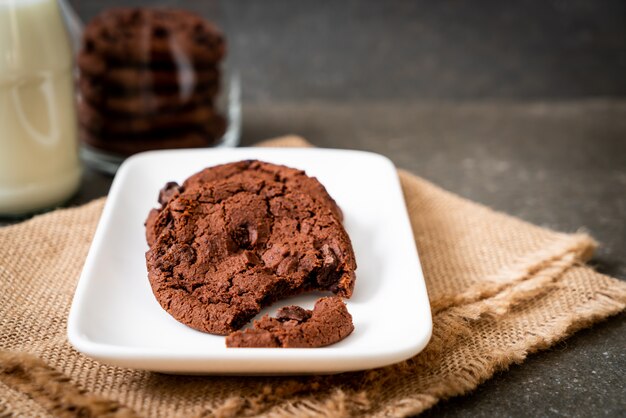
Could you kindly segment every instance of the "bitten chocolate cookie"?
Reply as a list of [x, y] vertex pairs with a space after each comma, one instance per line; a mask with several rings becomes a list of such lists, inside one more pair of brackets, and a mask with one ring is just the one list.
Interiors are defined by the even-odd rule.
[[196, 63], [214, 63], [222, 59], [225, 53], [225, 41], [220, 31], [211, 24], [196, 14], [184, 10], [152, 8], [112, 8], [95, 17], [85, 28], [83, 39], [83, 50], [87, 53], [94, 53], [112, 62], [132, 62], [140, 64], [159, 62], [187, 62], [192, 65]]
[[297, 306], [290, 306], [282, 308], [278, 311], [276, 318], [265, 315], [259, 320], [254, 322], [253, 328], [237, 331], [227, 336], [226, 341], [226, 347], [307, 348], [322, 347], [339, 342], [351, 334], [354, 329], [351, 316], [340, 297], [326, 297], [317, 300], [313, 310], [306, 310]]
[[356, 263], [349, 237], [341, 224], [341, 213], [336, 204], [319, 182], [302, 171], [258, 161], [243, 161], [205, 169], [186, 180], [182, 186], [170, 184], [160, 194], [161, 208], [149, 213], [146, 234], [150, 248], [146, 255], [149, 279], [154, 293], [161, 306], [179, 321], [193, 328], [211, 333], [225, 335], [240, 328], [264, 307], [279, 299], [311, 290], [331, 291], [342, 297], [350, 297], [354, 288]]

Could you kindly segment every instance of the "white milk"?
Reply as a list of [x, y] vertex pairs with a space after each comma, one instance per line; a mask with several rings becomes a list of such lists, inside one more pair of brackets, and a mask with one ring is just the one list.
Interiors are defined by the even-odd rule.
[[0, 0], [0, 215], [20, 214], [52, 206], [70, 197], [77, 189], [80, 179], [80, 169], [78, 157], [77, 127], [72, 72], [72, 56], [70, 43], [56, 0]]

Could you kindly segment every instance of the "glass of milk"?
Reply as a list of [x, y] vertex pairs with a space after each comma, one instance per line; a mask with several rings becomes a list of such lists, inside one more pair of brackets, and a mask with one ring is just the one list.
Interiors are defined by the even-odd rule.
[[0, 216], [20, 215], [52, 207], [69, 198], [78, 189], [81, 173], [78, 155], [77, 128], [73, 75], [73, 55], [70, 41], [57, 0], [0, 0]]

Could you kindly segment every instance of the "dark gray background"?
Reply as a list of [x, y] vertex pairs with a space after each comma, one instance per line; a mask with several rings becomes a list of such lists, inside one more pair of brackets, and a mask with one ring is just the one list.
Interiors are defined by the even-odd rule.
[[227, 32], [231, 54], [243, 76], [245, 102], [305, 101], [310, 100], [356, 101], [367, 100], [513, 98], [532, 99], [626, 95], [626, 2], [617, 0], [589, 1], [571, 0], [549, 1], [365, 1], [240, 1], [173, 0], [161, 1], [135, 0], [73, 0], [75, 8], [83, 19], [90, 19], [104, 7], [151, 4], [189, 8], [220, 22]]
[[[155, 4], [187, 7], [219, 21], [228, 34], [232, 60], [243, 79], [244, 117], [243, 144], [286, 133], [300, 133], [318, 146], [366, 149], [385, 154], [398, 164], [456, 193], [543, 226], [570, 232], [583, 228], [602, 243], [592, 264], [600, 271], [626, 280], [626, 1], [381, 1], [311, 2], [275, 1], [169, 1], [165, 2], [80, 0], [72, 2], [82, 18], [89, 19], [105, 6]], [[423, 415], [452, 417], [531, 416], [626, 416], [626, 322], [624, 313], [579, 333], [549, 350], [530, 356], [524, 364], [498, 374], [471, 394], [441, 403]], [[70, 204], [78, 204], [107, 193], [111, 179], [87, 169], [81, 190]]]

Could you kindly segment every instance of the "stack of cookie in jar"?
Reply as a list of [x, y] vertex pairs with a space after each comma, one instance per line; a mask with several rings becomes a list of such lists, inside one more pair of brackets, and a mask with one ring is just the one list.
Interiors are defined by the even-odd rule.
[[91, 147], [113, 154], [124, 156], [151, 149], [201, 147], [213, 145], [224, 135], [226, 122], [215, 105], [220, 83], [220, 63], [225, 54], [225, 41], [219, 30], [199, 16], [187, 11], [169, 9], [129, 8], [108, 10], [96, 17], [85, 28], [81, 50], [78, 57], [80, 98], [78, 113], [82, 140]]

